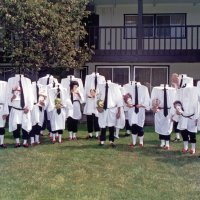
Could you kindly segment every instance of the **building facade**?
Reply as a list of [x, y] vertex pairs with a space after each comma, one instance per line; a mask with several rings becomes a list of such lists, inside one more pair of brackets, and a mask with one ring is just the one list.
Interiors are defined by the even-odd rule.
[[92, 59], [80, 73], [83, 78], [85, 74], [95, 71], [100, 73], [106, 77], [106, 79], [111, 80], [122, 85], [132, 80], [139, 81], [147, 86], [151, 92], [151, 88], [162, 83], [170, 83], [170, 75], [175, 72], [192, 76], [196, 83], [200, 78], [200, 11], [200, 1], [194, 0], [104, 0], [92, 0], [89, 8], [93, 12], [88, 20], [87, 26], [88, 34], [86, 41], [89, 45], [95, 49], [95, 54]]

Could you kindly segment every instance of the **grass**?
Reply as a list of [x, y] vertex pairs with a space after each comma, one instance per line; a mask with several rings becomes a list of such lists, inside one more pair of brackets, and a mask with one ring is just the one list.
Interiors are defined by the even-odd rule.
[[[188, 154], [182, 155], [180, 151], [182, 148], [182, 142], [178, 143], [171, 143], [172, 150], [166, 151], [158, 148], [158, 135], [154, 132], [152, 128], [145, 128], [145, 145], [142, 149], [138, 147], [131, 149], [127, 146], [131, 141], [131, 137], [123, 137], [124, 131], [121, 131], [121, 138], [116, 141], [117, 148], [113, 149], [106, 145], [103, 147], [98, 146], [97, 140], [85, 140], [84, 138], [87, 134], [85, 126], [81, 124], [79, 135], [80, 139], [77, 141], [66, 141], [67, 133], [64, 134], [64, 143], [60, 144], [50, 144], [47, 134], [42, 138], [43, 144], [35, 147], [14, 149], [14, 140], [10, 133], [6, 133], [6, 141], [8, 148], [4, 150], [0, 148], [0, 199], [29, 200], [55, 200], [59, 199], [86, 200], [147, 200], [171, 200], [175, 199], [186, 200], [190, 199], [195, 200], [200, 199], [200, 158], [198, 158], [198, 153], [200, 146], [197, 142], [197, 154], [192, 156]], [[199, 140], [200, 136], [196, 135]]]

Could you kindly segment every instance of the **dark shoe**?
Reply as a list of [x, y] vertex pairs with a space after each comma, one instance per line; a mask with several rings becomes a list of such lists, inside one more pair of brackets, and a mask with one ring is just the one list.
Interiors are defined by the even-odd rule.
[[116, 148], [116, 145], [114, 143], [110, 143], [110, 145], [112, 148]]
[[21, 147], [20, 143], [16, 143], [14, 147], [14, 148], [18, 148]]
[[92, 139], [93, 137], [89, 135], [85, 138], [88, 139]]
[[97, 139], [95, 140], [100, 140], [100, 137], [98, 136], [94, 137]]
[[127, 137], [131, 135], [132, 134], [129, 134], [125, 133], [124, 137]]
[[99, 142], [99, 146], [104, 146], [104, 144], [100, 143]]
[[1, 145], [0, 146], [0, 147], [4, 149], [7, 148], [7, 145], [3, 144]]
[[24, 148], [28, 148], [29, 147], [28, 143], [24, 144], [23, 145]]

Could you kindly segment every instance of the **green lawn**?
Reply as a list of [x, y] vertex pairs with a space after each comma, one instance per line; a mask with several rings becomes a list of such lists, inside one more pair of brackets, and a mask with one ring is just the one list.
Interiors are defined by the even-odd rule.
[[116, 141], [117, 148], [113, 149], [106, 144], [104, 148], [99, 146], [96, 140], [89, 140], [84, 139], [87, 132], [83, 124], [78, 135], [81, 138], [77, 141], [66, 141], [67, 133], [64, 134], [64, 143], [60, 144], [51, 144], [46, 134], [42, 139], [43, 144], [35, 147], [14, 149], [14, 140], [9, 132], [6, 135], [6, 141], [8, 148], [4, 150], [0, 148], [0, 200], [5, 200], [10, 199], [17, 200], [21, 200], [25, 199], [29, 200], [54, 200], [61, 199], [84, 200], [123, 200], [127, 199], [150, 200], [170, 200], [175, 199], [186, 200], [193, 199], [200, 200], [200, 158], [198, 158], [200, 147], [199, 141], [197, 148], [197, 155], [181, 155], [182, 143], [171, 143], [172, 150], [166, 151], [158, 148], [158, 136], [154, 132], [152, 128], [145, 128], [145, 145], [142, 149], [138, 147], [130, 149], [128, 145], [131, 141], [131, 137], [123, 137], [124, 131], [121, 131], [121, 138]]

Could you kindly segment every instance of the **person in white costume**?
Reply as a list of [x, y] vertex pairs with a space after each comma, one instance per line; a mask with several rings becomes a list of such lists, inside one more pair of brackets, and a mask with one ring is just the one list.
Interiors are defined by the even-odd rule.
[[176, 91], [175, 88], [170, 87], [167, 85], [159, 85], [161, 86], [154, 87], [151, 94], [151, 105], [152, 109], [155, 114], [154, 119], [155, 128], [155, 132], [159, 134], [159, 138], [161, 142], [159, 147], [165, 148], [163, 149], [168, 150], [170, 149], [170, 145], [169, 143], [170, 139], [170, 135], [172, 131], [173, 127], [173, 123], [172, 118], [175, 112], [175, 110], [173, 104], [175, 100]]
[[47, 86], [39, 84], [40, 83], [34, 82], [32, 84], [33, 95], [34, 97], [34, 104], [33, 108], [31, 112], [32, 128], [32, 129], [30, 132], [31, 145], [38, 144], [40, 144], [39, 136], [44, 122], [44, 110], [46, 110], [48, 100], [47, 95]]
[[32, 89], [31, 80], [28, 78], [18, 74], [14, 76], [16, 77], [12, 77], [8, 79], [7, 90], [6, 99], [7, 97], [8, 104], [11, 108], [9, 118], [9, 132], [13, 132], [13, 135], [16, 140], [16, 144], [15, 146], [16, 148], [20, 147], [20, 132], [22, 128], [22, 137], [24, 140], [23, 144], [24, 148], [29, 146], [27, 142], [29, 138], [29, 132], [30, 132], [32, 128], [31, 115], [31, 111], [33, 107], [33, 103], [34, 101]]
[[72, 104], [69, 98], [69, 96], [66, 89], [64, 88], [59, 84], [58, 83], [55, 87], [49, 90], [48, 98], [49, 102], [48, 107], [48, 111], [51, 112], [50, 120], [51, 126], [52, 131], [53, 135], [52, 143], [54, 144], [56, 141], [56, 134], [57, 132], [59, 137], [57, 142], [62, 143], [62, 138], [63, 130], [65, 129], [65, 125], [66, 119], [68, 116], [69, 112], [72, 112]]
[[88, 134], [87, 139], [92, 138], [93, 136], [93, 130], [95, 133], [95, 135], [97, 139], [98, 139], [100, 128], [99, 129], [98, 118], [98, 112], [96, 106], [96, 97], [98, 93], [97, 89], [97, 85], [105, 82], [105, 77], [101, 75], [98, 73], [93, 72], [92, 74], [86, 76], [85, 83], [84, 98], [85, 96], [85, 104], [83, 113], [87, 116], [87, 126]]
[[102, 146], [106, 140], [106, 132], [107, 126], [109, 129], [109, 141], [111, 146], [113, 147], [117, 146], [114, 143], [114, 130], [117, 123], [117, 121], [120, 117], [121, 109], [122, 106], [123, 108], [123, 99], [118, 85], [109, 81], [105, 82], [107, 83], [99, 84], [97, 88], [99, 92], [97, 99], [97, 108], [99, 112], [99, 125], [101, 129], [100, 141], [100, 145]]
[[53, 84], [53, 83], [57, 84], [58, 82], [58, 80], [57, 79], [52, 76], [54, 75], [47, 74], [46, 75], [38, 79], [38, 84], [45, 85]]
[[[58, 84], [58, 80], [52, 75], [51, 74], [47, 74], [44, 76], [39, 78], [38, 80], [38, 84], [44, 85], [49, 87], [48, 88], [48, 89], [54, 87]], [[44, 115], [44, 120], [42, 128], [40, 132], [40, 135], [43, 135], [44, 130], [47, 128], [49, 132], [49, 136], [51, 140], [52, 139], [52, 135], [51, 130], [49, 116], [50, 115], [46, 110], [45, 108]]]
[[[115, 131], [114, 136], [115, 138], [119, 139], [119, 133], [121, 128], [122, 130], [125, 126], [125, 117], [124, 106], [120, 108], [120, 117], [121, 118], [117, 119], [115, 127]], [[121, 85], [118, 85], [118, 86], [120, 90], [122, 96], [124, 92], [123, 93], [123, 89], [125, 88], [121, 87]]]
[[1, 93], [0, 98], [0, 148], [7, 148], [6, 144], [4, 144], [4, 140], [5, 130], [6, 119], [9, 114], [9, 111], [6, 99], [7, 82], [5, 81], [0, 81], [0, 89]]
[[[198, 88], [193, 86], [193, 78], [184, 76], [182, 79], [182, 83], [183, 81], [182, 87], [177, 91], [176, 102], [174, 103], [176, 108], [176, 112], [179, 116], [177, 129], [181, 130], [181, 134], [183, 139], [184, 146], [181, 153], [185, 153], [189, 152], [191, 154], [195, 154], [196, 150], [196, 139], [197, 127], [199, 115], [199, 97]], [[191, 148], [189, 151], [188, 143], [190, 142], [191, 144]]]
[[149, 110], [150, 108], [150, 98], [148, 90], [149, 89], [145, 86], [140, 84], [140, 82], [133, 82], [130, 84], [126, 84], [124, 87], [124, 101], [126, 105], [129, 109], [128, 110], [128, 118], [131, 129], [132, 135], [132, 142], [130, 146], [133, 147], [136, 145], [137, 137], [138, 135], [139, 139], [139, 146], [143, 148], [144, 142], [143, 143], [144, 137], [144, 130], [143, 130], [145, 119], [145, 110]]
[[[177, 114], [174, 114], [173, 119], [172, 117], [173, 121], [173, 129], [175, 133], [175, 135], [176, 135], [174, 140], [172, 141], [176, 142], [180, 141], [180, 129], [179, 131], [177, 127], [178, 125], [178, 118]], [[176, 89], [176, 92], [180, 87], [180, 85], [181, 81], [178, 74], [177, 73], [173, 73], [171, 77], [171, 86]]]
[[73, 105], [73, 112], [68, 114], [70, 115], [69, 116], [67, 120], [67, 127], [69, 134], [69, 140], [76, 140], [77, 138], [76, 133], [77, 135], [78, 127], [78, 123], [81, 118], [82, 118], [81, 105], [82, 104], [84, 103], [84, 90], [82, 80], [79, 78], [74, 77], [73, 75], [70, 75], [65, 78], [61, 80], [61, 85], [65, 88], [66, 88], [70, 97], [71, 101]]

